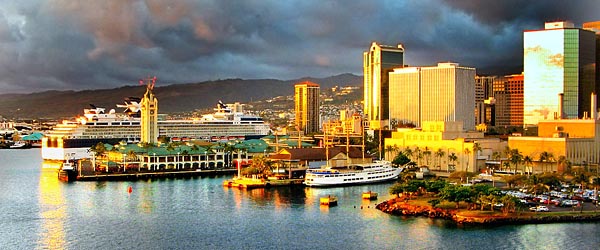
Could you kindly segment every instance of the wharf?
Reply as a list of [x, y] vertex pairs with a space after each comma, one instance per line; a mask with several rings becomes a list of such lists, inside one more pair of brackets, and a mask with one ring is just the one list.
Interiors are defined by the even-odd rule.
[[249, 178], [244, 177], [240, 178], [234, 178], [223, 182], [223, 186], [230, 187], [244, 188], [248, 189], [257, 188], [266, 188], [280, 186], [303, 185], [304, 179], [269, 179]]
[[148, 172], [117, 173], [105, 173], [107, 174], [99, 173], [82, 175], [74, 176], [74, 178], [69, 178], [69, 180], [84, 181], [117, 181], [130, 180], [162, 178], [183, 178], [199, 176], [229, 175], [233, 174], [238, 170], [234, 169], [218, 169], [214, 170], [172, 171]]

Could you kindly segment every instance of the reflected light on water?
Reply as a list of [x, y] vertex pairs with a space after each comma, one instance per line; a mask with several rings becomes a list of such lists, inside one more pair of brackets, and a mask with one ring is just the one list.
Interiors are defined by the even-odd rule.
[[65, 225], [66, 209], [65, 200], [63, 196], [62, 183], [58, 180], [56, 170], [49, 169], [45, 169], [40, 176], [39, 187], [39, 200], [41, 224], [40, 235], [38, 243], [38, 247], [44, 249], [65, 249]]

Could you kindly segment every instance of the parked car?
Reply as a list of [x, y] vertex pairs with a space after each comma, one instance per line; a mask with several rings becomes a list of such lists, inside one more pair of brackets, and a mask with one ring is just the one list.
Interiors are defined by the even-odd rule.
[[549, 211], [548, 207], [544, 206], [538, 206], [536, 207], [530, 207], [529, 209], [530, 211], [539, 212], [547, 212]]
[[560, 206], [564, 207], [568, 207], [575, 206], [579, 205], [579, 201], [575, 200], [563, 200], [560, 204]]

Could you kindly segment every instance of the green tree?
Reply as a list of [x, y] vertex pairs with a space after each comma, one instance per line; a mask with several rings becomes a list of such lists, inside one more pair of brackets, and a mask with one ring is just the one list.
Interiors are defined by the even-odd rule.
[[106, 147], [103, 142], [98, 142], [98, 143], [90, 148], [90, 152], [91, 150], [93, 152], [95, 157], [100, 157], [104, 155], [107, 151]]
[[505, 195], [500, 198], [500, 200], [503, 205], [502, 212], [506, 215], [511, 212], [514, 212], [516, 208], [516, 204], [519, 202], [518, 198], [515, 197], [510, 195]]
[[435, 153], [435, 155], [438, 160], [438, 166], [437, 164], [438, 170], [442, 171], [441, 170], [441, 161], [444, 156], [445, 156], [445, 152], [440, 148], [438, 148], [438, 149]]
[[463, 171], [455, 171], [448, 176], [448, 179], [462, 183], [466, 183], [468, 178], [472, 178], [472, 177], [476, 176], [476, 174], [471, 172]]
[[525, 182], [526, 178], [526, 176], [522, 175], [506, 175], [501, 177], [503, 180], [509, 188], [511, 188], [515, 185], [519, 185]]
[[429, 192], [438, 193], [444, 188], [448, 185], [447, 181], [446, 181], [442, 179], [438, 179], [430, 182], [427, 182], [426, 190]]
[[389, 192], [391, 195], [395, 195], [398, 197], [405, 192], [405, 189], [407, 185], [406, 183], [397, 182], [389, 188]]
[[396, 166], [403, 166], [411, 161], [405, 154], [400, 152], [401, 153], [398, 153], [394, 159], [393, 158], [392, 164]]
[[440, 191], [440, 199], [442, 199], [450, 202], [454, 202], [456, 203], [456, 207], [458, 210], [460, 203], [461, 202], [466, 202], [470, 203], [472, 200], [475, 194], [471, 188], [467, 186], [457, 185], [448, 185]]

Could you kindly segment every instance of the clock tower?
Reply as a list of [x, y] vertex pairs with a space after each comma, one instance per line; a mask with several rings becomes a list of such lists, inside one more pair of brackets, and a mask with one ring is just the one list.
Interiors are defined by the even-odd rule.
[[145, 94], [141, 101], [141, 142], [144, 143], [157, 144], [159, 134], [157, 120], [158, 122], [158, 102], [152, 91], [156, 81], [156, 77], [152, 78], [146, 79], [146, 82], [140, 80], [141, 83], [145, 83], [147, 87]]

